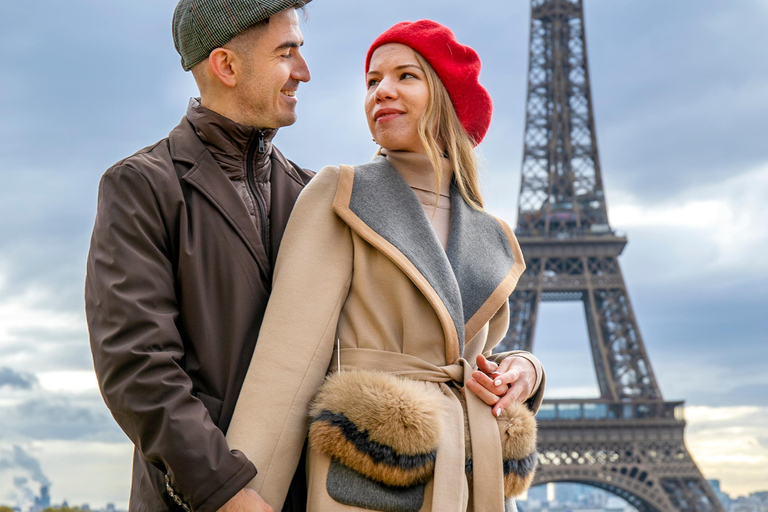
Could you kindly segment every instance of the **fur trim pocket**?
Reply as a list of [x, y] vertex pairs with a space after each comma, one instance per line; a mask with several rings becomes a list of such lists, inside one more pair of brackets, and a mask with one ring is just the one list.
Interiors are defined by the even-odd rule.
[[348, 371], [330, 375], [321, 388], [310, 409], [309, 443], [312, 448], [326, 455], [371, 480], [390, 486], [404, 487], [427, 482], [432, 477], [439, 440], [443, 397], [440, 391], [425, 383], [396, 377], [388, 374], [365, 371]]

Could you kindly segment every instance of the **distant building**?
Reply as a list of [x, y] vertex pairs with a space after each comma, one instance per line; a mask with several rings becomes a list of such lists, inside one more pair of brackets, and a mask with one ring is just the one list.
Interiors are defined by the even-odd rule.
[[528, 500], [543, 503], [547, 502], [547, 485], [538, 485], [540, 486], [531, 487], [528, 491]]
[[51, 506], [49, 488], [47, 485], [42, 485], [40, 491], [40, 496], [34, 498], [33, 504], [31, 508], [31, 512], [39, 512]]
[[720, 487], [720, 481], [716, 479], [711, 479], [706, 481], [709, 483], [718, 499], [726, 510], [729, 510], [732, 500], [730, 496], [722, 491]]

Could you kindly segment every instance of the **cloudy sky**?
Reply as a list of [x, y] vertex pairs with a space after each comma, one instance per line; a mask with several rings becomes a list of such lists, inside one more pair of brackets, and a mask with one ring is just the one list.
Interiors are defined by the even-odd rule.
[[[768, 489], [768, 425], [768, 109], [768, 0], [676, 0], [585, 0], [589, 58], [600, 152], [612, 226], [627, 234], [630, 242], [621, 260], [640, 328], [665, 398], [687, 401], [687, 443], [707, 478], [721, 478], [723, 490], [735, 495]], [[127, 505], [131, 448], [101, 402], [92, 372], [82, 300], [84, 269], [99, 177], [110, 164], [165, 136], [178, 122], [195, 90], [191, 76], [182, 71], [169, 34], [174, 0], [99, 1], [95, 0], [0, 2], [0, 100], [0, 371], [0, 504], [22, 501], [49, 481], [54, 502]], [[529, 2], [522, 0], [484, 4], [439, 0], [365, 2], [358, 0], [318, 0], [310, 4], [304, 51], [314, 78], [299, 90], [299, 123], [280, 132], [275, 143], [293, 160], [314, 170], [328, 164], [365, 162], [374, 150], [362, 114], [364, 54], [373, 38], [395, 22], [429, 17], [452, 26], [460, 40], [476, 48], [484, 61], [482, 80], [493, 96], [495, 107], [492, 129], [481, 147], [488, 208], [514, 225], [521, 164], [528, 44]], [[596, 396], [596, 386], [580, 304], [543, 304], [534, 349], [548, 369], [549, 397]]]

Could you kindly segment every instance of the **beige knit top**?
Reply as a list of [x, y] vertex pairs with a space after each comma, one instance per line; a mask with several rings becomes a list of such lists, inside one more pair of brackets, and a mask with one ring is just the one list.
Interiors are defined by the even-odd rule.
[[426, 154], [382, 149], [381, 153], [406, 181], [422, 205], [438, 238], [444, 249], [447, 245], [450, 223], [450, 187], [453, 174], [453, 170], [449, 160], [445, 158], [442, 159], [443, 165], [441, 178], [439, 199], [435, 209], [435, 202], [437, 186], [434, 171]]

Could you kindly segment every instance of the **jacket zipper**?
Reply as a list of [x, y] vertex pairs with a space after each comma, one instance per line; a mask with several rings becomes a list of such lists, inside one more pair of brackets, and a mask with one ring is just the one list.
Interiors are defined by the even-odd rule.
[[258, 138], [258, 144], [253, 144], [253, 139], [249, 146], [246, 164], [248, 185], [251, 192], [258, 207], [261, 227], [261, 239], [268, 261], [271, 261], [271, 252], [269, 244], [269, 236], [267, 222], [266, 207], [260, 196], [257, 192], [254, 180], [253, 162], [256, 150], [260, 156], [265, 153], [264, 133], [261, 129], [256, 132]]

